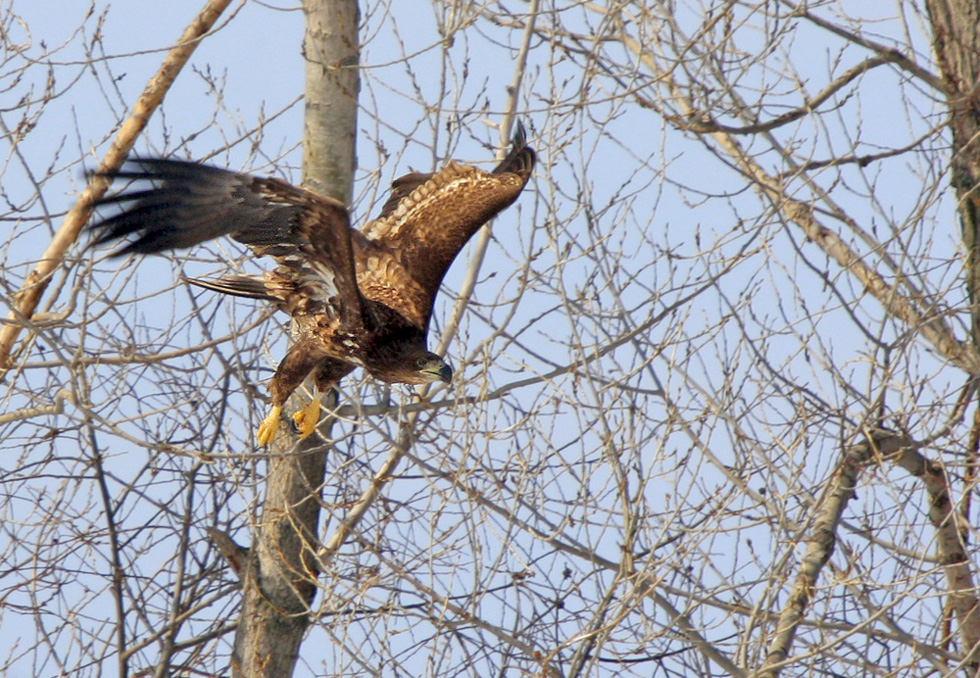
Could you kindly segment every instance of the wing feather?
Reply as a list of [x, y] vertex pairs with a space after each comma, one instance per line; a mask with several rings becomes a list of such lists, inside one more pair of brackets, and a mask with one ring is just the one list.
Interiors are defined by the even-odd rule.
[[410, 324], [423, 333], [427, 330], [429, 319], [428, 313], [424, 311], [428, 297], [426, 290], [414, 279], [405, 267], [389, 248], [369, 240], [360, 233], [356, 231], [352, 237], [358, 285], [363, 296], [367, 299], [385, 305], [399, 314]]
[[[447, 270], [464, 245], [480, 227], [516, 200], [529, 179], [535, 162], [535, 152], [527, 145], [523, 127], [519, 126], [508, 155], [491, 173], [451, 161], [434, 175], [414, 173], [400, 178], [393, 183], [392, 195], [383, 208], [378, 218], [365, 225], [361, 232], [378, 246], [388, 250], [422, 291], [413, 311], [427, 325], [435, 295]], [[383, 286], [386, 282], [380, 274], [375, 281], [361, 273], [359, 283], [364, 290], [369, 285]]]
[[391, 184], [389, 197], [383, 206], [376, 220], [383, 220], [395, 211], [402, 200], [411, 194], [414, 190], [427, 182], [433, 177], [433, 173], [425, 173], [413, 172], [396, 179]]
[[[134, 253], [152, 253], [185, 248], [226, 235], [246, 245], [258, 256], [272, 256], [278, 263], [276, 270], [267, 274], [264, 282], [267, 296], [293, 315], [332, 314], [349, 332], [364, 328], [364, 304], [356, 280], [348, 212], [342, 203], [272, 178], [258, 178], [192, 162], [164, 159], [135, 159], [112, 177], [152, 182], [152, 188], [125, 191], [100, 201], [100, 205], [122, 204], [123, 210], [91, 226], [99, 233], [93, 244], [97, 245], [134, 236], [112, 256]], [[254, 278], [235, 276], [210, 281], [192, 280], [197, 284], [225, 293], [264, 299]]]

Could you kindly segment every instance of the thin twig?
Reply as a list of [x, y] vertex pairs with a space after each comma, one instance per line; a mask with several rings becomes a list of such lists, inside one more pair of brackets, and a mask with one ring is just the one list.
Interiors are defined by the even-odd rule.
[[170, 51], [157, 72], [147, 84], [95, 173], [89, 179], [88, 184], [70, 210], [37, 264], [14, 297], [12, 310], [8, 316], [8, 322], [0, 326], [0, 370], [10, 370], [12, 348], [23, 327], [19, 319], [32, 317], [53, 274], [61, 263], [67, 251], [76, 241], [81, 230], [90, 218], [94, 203], [105, 194], [110, 182], [102, 175], [119, 169], [155, 110], [160, 104], [177, 76], [203, 38], [232, 0], [210, 0], [185, 30], [175, 46]]

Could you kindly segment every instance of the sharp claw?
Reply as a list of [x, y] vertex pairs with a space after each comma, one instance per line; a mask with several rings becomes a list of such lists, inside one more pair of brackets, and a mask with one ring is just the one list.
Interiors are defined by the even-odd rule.
[[281, 415], [281, 407], [273, 406], [268, 415], [259, 426], [256, 437], [257, 445], [261, 447], [266, 445], [274, 439], [279, 426]]
[[320, 410], [320, 397], [315, 397], [311, 401], [304, 409], [298, 411], [293, 415], [293, 419], [299, 431], [299, 438], [303, 439], [312, 434], [315, 430], [319, 420]]

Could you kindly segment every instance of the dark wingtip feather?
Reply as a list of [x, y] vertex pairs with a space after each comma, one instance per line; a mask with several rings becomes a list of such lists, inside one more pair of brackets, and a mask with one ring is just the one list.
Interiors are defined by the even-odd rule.
[[526, 131], [523, 123], [519, 119], [512, 139], [511, 148], [507, 156], [498, 164], [492, 173], [499, 174], [507, 172], [529, 175], [536, 161], [536, 152], [527, 144]]
[[526, 130], [522, 120], [518, 119], [516, 122], [514, 135], [512, 139], [512, 148], [522, 148], [527, 145], [526, 138]]
[[[222, 208], [232, 200], [235, 192], [247, 186], [247, 178], [220, 168], [193, 162], [173, 159], [132, 157], [119, 169], [100, 172], [89, 172], [89, 176], [138, 181], [113, 195], [105, 196], [96, 202], [95, 208], [101, 210], [113, 205], [121, 208], [117, 212], [96, 220], [86, 228], [95, 234], [88, 247], [94, 247], [136, 236], [108, 255], [113, 258], [133, 253], [150, 254], [176, 249], [182, 249], [234, 231], [237, 223], [224, 214]], [[247, 204], [250, 196], [246, 195], [233, 205]], [[256, 198], [250, 208], [261, 203], [260, 199]]]
[[190, 174], [186, 166], [191, 165], [185, 161], [135, 157], [127, 159], [122, 168], [106, 171], [86, 171], [86, 178], [101, 177], [111, 180], [122, 179], [153, 182], [153, 186], [141, 189], [125, 188], [116, 194], [104, 196], [95, 202], [94, 208], [99, 209], [112, 205], [120, 205], [122, 210], [108, 217], [94, 220], [86, 229], [96, 234], [86, 247], [92, 248], [117, 241], [135, 233], [139, 235], [137, 239], [126, 243], [108, 255], [112, 259], [135, 253], [155, 253], [167, 248], [165, 234], [158, 231], [147, 233], [147, 220], [169, 207], [164, 199], [177, 197], [185, 191], [163, 188], [160, 184], [175, 178], [187, 178]]

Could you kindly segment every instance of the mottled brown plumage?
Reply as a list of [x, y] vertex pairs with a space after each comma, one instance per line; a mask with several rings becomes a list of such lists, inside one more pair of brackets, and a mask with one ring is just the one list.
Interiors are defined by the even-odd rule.
[[[451, 162], [434, 174], [411, 173], [396, 180], [379, 216], [359, 231], [353, 230], [344, 204], [273, 178], [259, 178], [190, 162], [159, 159], [135, 159], [114, 177], [152, 181], [151, 188], [127, 191], [101, 201], [101, 205], [121, 203], [125, 209], [91, 226], [100, 231], [95, 245], [137, 235], [114, 254], [149, 253], [185, 248], [226, 234], [249, 247], [257, 256], [272, 256], [278, 266], [261, 276], [227, 276], [215, 279], [187, 279], [192, 283], [218, 292], [269, 301], [295, 319], [295, 340], [270, 381], [272, 411], [258, 431], [258, 444], [265, 444], [274, 437], [283, 403], [311, 372], [322, 394], [359, 365], [375, 378], [390, 383], [420, 384], [452, 378], [452, 368], [426, 348], [426, 336], [435, 297], [447, 269], [470, 237], [485, 223], [517, 198], [529, 179], [536, 157], [519, 125], [508, 156], [491, 172]], [[303, 436], [313, 431], [319, 415], [318, 398], [296, 416]]]

